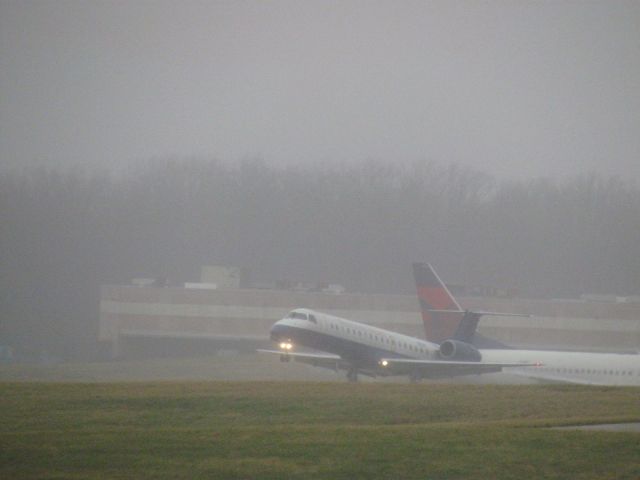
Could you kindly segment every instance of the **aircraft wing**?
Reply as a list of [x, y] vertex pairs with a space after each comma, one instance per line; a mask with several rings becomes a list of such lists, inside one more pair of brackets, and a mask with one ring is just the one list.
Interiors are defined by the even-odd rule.
[[540, 366], [540, 364], [510, 363], [497, 363], [477, 362], [459, 361], [429, 360], [398, 358], [382, 358], [379, 363], [382, 369], [387, 370], [389, 374], [408, 374], [419, 372], [424, 378], [436, 378], [476, 374], [499, 372], [504, 368], [525, 367], [531, 367]]
[[310, 365], [337, 370], [341, 368], [345, 368], [345, 362], [340, 356], [331, 354], [308, 353], [300, 352], [291, 352], [283, 353], [282, 351], [258, 349], [257, 352], [262, 353], [278, 355], [285, 359], [290, 359], [302, 363], [310, 364]]

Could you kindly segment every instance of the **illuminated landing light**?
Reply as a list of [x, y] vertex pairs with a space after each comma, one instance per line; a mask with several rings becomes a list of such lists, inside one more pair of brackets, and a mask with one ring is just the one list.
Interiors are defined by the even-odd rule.
[[388, 365], [388, 361], [386, 360], [382, 360], [380, 363], [381, 366], [383, 367], [387, 367]]
[[287, 351], [292, 349], [293, 345], [291, 343], [285, 342], [283, 342], [279, 345], [282, 350], [287, 350]]

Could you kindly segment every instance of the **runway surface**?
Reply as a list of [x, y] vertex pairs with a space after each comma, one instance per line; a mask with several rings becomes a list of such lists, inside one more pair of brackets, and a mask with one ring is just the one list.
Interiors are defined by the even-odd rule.
[[640, 421], [635, 423], [606, 424], [592, 425], [583, 425], [563, 427], [554, 427], [554, 429], [559, 430], [576, 430], [599, 431], [633, 432], [640, 433]]

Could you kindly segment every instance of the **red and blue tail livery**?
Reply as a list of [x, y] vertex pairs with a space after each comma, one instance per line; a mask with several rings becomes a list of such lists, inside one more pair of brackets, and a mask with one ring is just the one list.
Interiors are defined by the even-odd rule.
[[439, 344], [448, 339], [453, 337], [464, 315], [460, 306], [429, 263], [413, 263], [413, 270], [424, 327], [426, 340]]

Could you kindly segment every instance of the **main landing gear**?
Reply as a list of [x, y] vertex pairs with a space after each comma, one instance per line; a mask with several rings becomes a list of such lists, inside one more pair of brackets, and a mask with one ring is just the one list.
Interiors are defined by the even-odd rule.
[[352, 367], [347, 370], [347, 381], [350, 383], [357, 383], [358, 381], [358, 371], [357, 369]]

